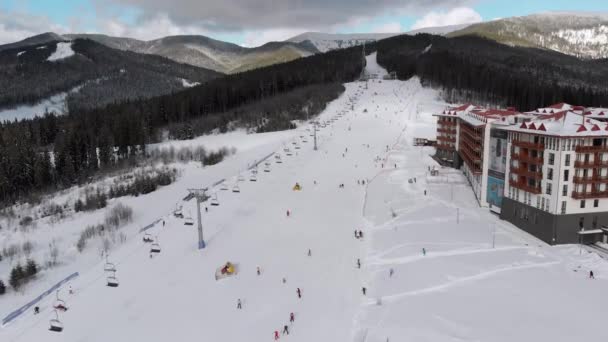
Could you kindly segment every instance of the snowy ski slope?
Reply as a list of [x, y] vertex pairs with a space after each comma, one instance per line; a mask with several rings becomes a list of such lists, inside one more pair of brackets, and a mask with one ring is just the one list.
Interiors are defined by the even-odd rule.
[[[28, 312], [0, 330], [1, 341], [236, 341], [273, 341], [273, 332], [289, 324], [290, 336], [282, 335], [280, 340], [333, 342], [440, 341], [605, 341], [608, 335], [601, 323], [608, 312], [605, 294], [608, 266], [604, 260], [575, 246], [550, 247], [480, 209], [460, 172], [442, 168], [438, 177], [429, 176], [433, 147], [412, 147], [412, 137], [434, 137], [436, 120], [430, 114], [444, 107], [433, 90], [422, 88], [417, 78], [406, 81], [373, 81], [346, 84], [346, 93], [328, 106], [319, 119], [329, 124], [319, 132], [319, 151], [313, 151], [307, 126], [280, 135], [263, 145], [264, 152], [278, 152], [284, 163], [272, 162], [269, 173], [260, 165], [256, 183], [249, 180], [251, 173], [244, 173], [239, 193], [214, 189], [221, 205], [202, 212], [207, 249], [196, 250], [196, 229], [165, 212], [195, 184], [206, 185], [226, 176], [230, 190], [237, 180], [238, 171], [251, 162], [251, 152], [224, 161], [233, 167], [194, 171], [155, 195], [133, 200], [141, 208], [148, 208], [140, 224], [163, 215], [167, 225], [158, 224], [149, 231], [159, 240], [163, 251], [152, 258], [140, 235], [136, 235], [111, 256], [121, 285], [115, 289], [106, 286], [103, 261], [84, 271], [71, 284], [75, 294], [62, 293], [70, 309], [59, 316], [66, 328], [62, 333], [49, 332], [48, 320], [54, 317], [51, 298], [42, 302], [39, 316]], [[216, 281], [214, 271], [227, 261], [238, 264], [239, 274]], [[383, 73], [372, 55], [368, 57], [368, 73]], [[184, 213], [195, 215], [195, 202], [184, 202]], [[596, 280], [585, 279], [590, 267], [596, 272]], [[363, 230], [364, 239], [354, 239], [354, 229]], [[289, 157], [282, 149], [288, 145], [293, 155]], [[295, 323], [289, 323], [289, 312], [295, 313]], [[237, 310], [237, 300], [242, 299], [243, 310]], [[296, 288], [302, 289], [302, 299], [297, 298]], [[291, 190], [297, 181], [303, 190]], [[356, 268], [358, 257], [363, 268]], [[365, 178], [366, 185], [356, 184]], [[295, 150], [294, 141], [302, 148]]]

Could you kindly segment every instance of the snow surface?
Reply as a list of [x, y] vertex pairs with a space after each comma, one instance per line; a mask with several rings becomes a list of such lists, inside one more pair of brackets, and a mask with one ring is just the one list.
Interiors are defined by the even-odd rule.
[[72, 46], [72, 42], [59, 42], [56, 46], [56, 50], [46, 59], [49, 61], [55, 61], [63, 59], [70, 57], [74, 55], [74, 52], [71, 46]]
[[[433, 147], [412, 147], [412, 137], [434, 138], [436, 126], [433, 114], [445, 108], [436, 91], [422, 88], [417, 78], [406, 81], [376, 80], [346, 84], [346, 92], [326, 108], [319, 119], [330, 124], [319, 132], [319, 150], [314, 152], [306, 125], [292, 131], [251, 135], [241, 132], [201, 138], [197, 142], [216, 139], [215, 146], [242, 143], [237, 153], [218, 165], [202, 168], [189, 163], [178, 182], [149, 194], [120, 200], [135, 208], [135, 222], [127, 228], [129, 240], [111, 253], [111, 261], [117, 264], [120, 287], [106, 288], [102, 260], [94, 253], [79, 255], [74, 250], [71, 263], [42, 276], [48, 284], [78, 269], [82, 275], [71, 283], [75, 294], [62, 293], [70, 309], [59, 316], [66, 326], [63, 333], [48, 332], [52, 298], [42, 301], [39, 316], [28, 312], [0, 330], [1, 341], [185, 341], [197, 339], [208, 341], [271, 341], [273, 332], [288, 324], [291, 334], [280, 340], [333, 342], [440, 341], [605, 341], [608, 336], [602, 323], [608, 311], [605, 290], [608, 280], [608, 263], [597, 255], [575, 246], [550, 247], [478, 207], [464, 176], [457, 170], [440, 168], [439, 176], [430, 177], [428, 167], [438, 167], [430, 157]], [[221, 205], [202, 212], [207, 249], [196, 250], [196, 229], [167, 214], [186, 193], [186, 188], [207, 186], [220, 178], [227, 178], [230, 188], [247, 166], [272, 151], [282, 154], [283, 164], [272, 163], [270, 173], [259, 170], [257, 182], [242, 181], [240, 194], [215, 189]], [[71, 221], [45, 230], [58, 238], [73, 241], [77, 228], [93, 222], [102, 214], [78, 214]], [[152, 259], [136, 229], [162, 216], [167, 226], [157, 225], [150, 232], [159, 239], [163, 251]], [[24, 294], [9, 293], [0, 303], [0, 313], [7, 313], [46, 289], [40, 284], [29, 286]], [[239, 275], [215, 281], [215, 269], [227, 261], [239, 264]], [[302, 148], [291, 156], [284, 155], [283, 148], [296, 140]], [[373, 55], [368, 58], [367, 73], [380, 73]], [[186, 214], [196, 214], [194, 201], [182, 203]], [[364, 231], [364, 239], [354, 239], [355, 228]], [[596, 280], [587, 279], [588, 269], [594, 269]], [[243, 310], [236, 310], [237, 299], [243, 300]], [[296, 182], [302, 185], [302, 191], [291, 191]], [[288, 323], [290, 311], [295, 313], [295, 323]], [[296, 288], [301, 287], [303, 298], [297, 299]], [[367, 296], [362, 296], [361, 287], [367, 287]], [[172, 141], [156, 147], [174, 146]], [[359, 257], [363, 269], [355, 267]], [[366, 178], [366, 186], [356, 184]], [[263, 273], [256, 275], [257, 265]]]
[[192, 82], [186, 79], [182, 78], [179, 80], [181, 80], [183, 87], [187, 88], [195, 86], [200, 84], [200, 82]]
[[45, 112], [54, 112], [59, 115], [64, 114], [66, 98], [72, 92], [77, 92], [82, 86], [77, 86], [67, 92], [62, 92], [45, 99], [34, 105], [21, 105], [14, 108], [4, 109], [0, 109], [0, 121], [10, 120], [9, 121], [34, 118], [36, 116], [43, 116]]
[[20, 56], [26, 52], [27, 51], [21, 51], [17, 53], [17, 56]]

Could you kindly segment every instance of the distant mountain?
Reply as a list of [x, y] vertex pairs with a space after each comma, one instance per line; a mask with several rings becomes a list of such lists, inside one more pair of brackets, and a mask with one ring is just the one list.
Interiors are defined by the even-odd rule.
[[130, 38], [124, 38], [93, 34], [67, 34], [66, 38], [87, 38], [116, 49], [163, 56], [175, 61], [209, 69], [224, 73], [234, 73], [284, 62], [311, 55], [320, 52], [312, 45], [307, 43], [277, 42], [269, 43], [259, 47], [247, 48], [234, 44], [212, 39], [204, 36], [196, 35], [171, 36], [149, 41], [143, 41]]
[[20, 41], [3, 45], [0, 45], [0, 51], [20, 48], [34, 45], [38, 45], [51, 42], [60, 41], [66, 40], [66, 38], [57, 34], [51, 32], [47, 32], [24, 39]]
[[291, 38], [287, 40], [288, 42], [301, 43], [308, 42], [313, 45], [321, 52], [326, 52], [332, 50], [345, 48], [374, 42], [378, 40], [398, 35], [402, 33], [369, 33], [357, 34], [359, 33], [351, 34], [335, 34], [315, 32], [307, 32]]
[[447, 34], [451, 37], [473, 34], [494, 40], [501, 43], [513, 46], [534, 47], [548, 49], [583, 58], [608, 58], [608, 15], [599, 13], [561, 12], [553, 12], [519, 17], [515, 17], [497, 20], [471, 25], [463, 29]]
[[[14, 108], [26, 105], [35, 105], [52, 98], [67, 99], [70, 108], [89, 108], [126, 100], [151, 97], [177, 91], [223, 75], [214, 71], [172, 61], [164, 57], [117, 50], [87, 39], [78, 39], [71, 41], [54, 41], [26, 46], [23, 43], [0, 47], [0, 109]], [[55, 103], [55, 107], [60, 107], [61, 103]], [[0, 111], [0, 119], [7, 119], [2, 116]], [[30, 113], [21, 117], [30, 117]], [[15, 117], [20, 117], [17, 110]], [[52, 36], [47, 39], [57, 38]]]
[[404, 34], [411, 34], [426, 33], [439, 35], [443, 35], [456, 30], [459, 30], [469, 25], [467, 23], [463, 25], [455, 25], [436, 27], [431, 27], [419, 29], [407, 32], [395, 33], [364, 33], [342, 34], [334, 34], [315, 32], [307, 32], [288, 39], [289, 42], [302, 43], [309, 42], [317, 48], [321, 52], [361, 45], [365, 43], [372, 43], [376, 41]]

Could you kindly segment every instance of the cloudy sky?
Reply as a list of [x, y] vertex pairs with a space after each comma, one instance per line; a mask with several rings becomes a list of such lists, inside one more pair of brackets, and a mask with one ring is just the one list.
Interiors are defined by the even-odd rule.
[[101, 33], [117, 36], [125, 36], [147, 40], [169, 35], [186, 34], [200, 34], [246, 46], [257, 46], [269, 41], [282, 40], [307, 31], [316, 31], [338, 33], [369, 32], [403, 32], [418, 28], [476, 22], [504, 17], [524, 15], [547, 11], [595, 11], [608, 12], [608, 0], [528, 0], [524, 2], [509, 0], [0, 0], [0, 44], [16, 41], [37, 34], [50, 31], [58, 33]]

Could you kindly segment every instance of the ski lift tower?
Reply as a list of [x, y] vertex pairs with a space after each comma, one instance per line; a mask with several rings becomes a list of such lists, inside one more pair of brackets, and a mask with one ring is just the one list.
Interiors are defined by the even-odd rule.
[[209, 197], [206, 193], [208, 188], [201, 189], [187, 189], [193, 197], [196, 198], [197, 204], [197, 208], [198, 230], [198, 249], [202, 249], [206, 247], [203, 237], [203, 231], [201, 215], [201, 209], [200, 204], [205, 201], [209, 199]]
[[313, 124], [314, 132], [314, 151], [316, 151], [318, 150], [317, 145], [317, 124], [316, 120]]

